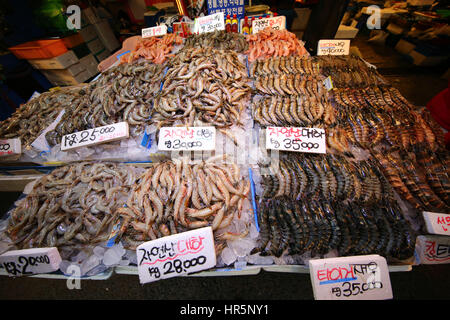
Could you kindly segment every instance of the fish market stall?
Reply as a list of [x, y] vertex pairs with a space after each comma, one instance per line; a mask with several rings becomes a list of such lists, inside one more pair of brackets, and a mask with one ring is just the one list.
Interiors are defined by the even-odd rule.
[[[45, 92], [25, 103], [0, 125], [0, 139], [20, 139], [22, 151], [17, 159], [8, 161], [16, 166], [16, 175], [0, 175], [0, 188], [5, 191], [24, 191], [0, 222], [0, 275], [18, 275], [21, 264], [4, 258], [9, 251], [56, 247], [60, 261], [52, 272], [36, 273], [33, 277], [70, 278], [75, 265], [81, 279], [108, 280], [112, 273], [139, 276], [141, 284], [179, 275], [193, 277], [258, 275], [261, 271], [288, 273], [309, 273], [315, 262], [333, 258], [378, 256], [387, 261], [389, 272], [410, 271], [422, 262], [418, 259], [416, 238], [426, 232], [422, 211], [450, 214], [449, 155], [444, 142], [444, 132], [425, 108], [414, 106], [372, 66], [359, 57], [347, 54], [311, 56], [297, 37], [286, 29], [277, 30], [268, 26], [253, 34], [229, 33], [219, 28], [182, 37], [173, 33], [137, 39], [136, 46], [89, 83]], [[28, 173], [19, 172], [25, 162], [33, 163]]]

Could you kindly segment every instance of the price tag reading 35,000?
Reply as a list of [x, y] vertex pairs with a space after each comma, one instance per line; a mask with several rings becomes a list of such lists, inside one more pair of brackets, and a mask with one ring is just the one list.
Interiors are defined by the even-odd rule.
[[310, 275], [313, 288], [314, 298], [317, 300], [377, 300], [392, 299], [393, 297], [388, 268], [387, 263], [385, 258], [378, 255], [363, 255], [361, 256], [354, 256], [320, 259], [309, 260]]
[[311, 153], [326, 153], [325, 130], [320, 128], [308, 128], [276, 127], [266, 127], [266, 149], [286, 151], [304, 152]]
[[213, 235], [211, 227], [205, 227], [164, 237], [154, 240], [146, 242], [138, 246], [136, 250], [137, 256], [138, 270], [140, 282], [142, 284], [168, 278], [212, 268], [216, 265], [216, 259]]

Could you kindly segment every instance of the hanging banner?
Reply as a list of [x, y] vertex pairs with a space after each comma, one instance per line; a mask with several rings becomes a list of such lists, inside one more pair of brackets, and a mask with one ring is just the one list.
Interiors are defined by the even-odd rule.
[[223, 12], [224, 16], [230, 15], [231, 19], [235, 13], [238, 19], [242, 19], [245, 14], [244, 4], [244, 0], [208, 0], [207, 3], [208, 13], [209, 15], [220, 12]]

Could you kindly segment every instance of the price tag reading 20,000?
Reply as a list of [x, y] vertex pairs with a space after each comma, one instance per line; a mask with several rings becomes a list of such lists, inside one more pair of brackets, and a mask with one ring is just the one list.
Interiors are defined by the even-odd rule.
[[314, 153], [326, 153], [325, 130], [320, 128], [303, 128], [281, 127], [267, 127], [266, 132], [266, 149]]
[[136, 250], [137, 254], [138, 271], [141, 284], [182, 275], [211, 268], [216, 265], [216, 259], [213, 235], [211, 227], [205, 227], [164, 237], [154, 240], [146, 242], [138, 246]]

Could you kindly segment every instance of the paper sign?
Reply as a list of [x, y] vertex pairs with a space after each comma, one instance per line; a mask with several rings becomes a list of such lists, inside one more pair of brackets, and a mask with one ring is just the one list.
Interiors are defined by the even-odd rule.
[[136, 250], [137, 254], [138, 267], [138, 271], [141, 284], [182, 275], [211, 268], [216, 265], [216, 259], [212, 227], [205, 227], [164, 237], [154, 240], [146, 242], [138, 246]]
[[8, 251], [0, 256], [0, 263], [10, 276], [22, 276], [27, 275], [49, 273], [58, 270], [62, 260], [56, 247], [51, 247], [49, 248], [38, 248], [19, 250]]
[[216, 30], [225, 30], [224, 12], [219, 12], [214, 14], [202, 17], [196, 18], [194, 24], [194, 33], [199, 33], [199, 34], [208, 32], [212, 32]]
[[335, 39], [331, 39], [329, 40], [319, 40], [318, 45], [317, 55], [347, 55], [349, 54], [350, 46], [350, 40]]
[[304, 128], [300, 127], [296, 128], [292, 127], [266, 127], [266, 149], [314, 153], [326, 153], [325, 129], [320, 128]]
[[19, 138], [15, 138], [13, 139], [1, 139], [0, 142], [0, 157], [4, 157], [16, 155], [21, 154], [21, 142]]
[[164, 35], [167, 34], [167, 27], [165, 24], [161, 24], [161, 25], [154, 27], [153, 27], [142, 29], [142, 38], [147, 38], [151, 37]]
[[129, 137], [129, 129], [127, 121], [118, 123], [87, 130], [77, 132], [63, 136], [61, 143], [61, 150], [65, 151], [85, 146], [88, 146], [102, 143], [109, 142]]
[[310, 275], [313, 288], [314, 296], [316, 300], [381, 300], [393, 298], [387, 263], [385, 258], [378, 255], [365, 255], [361, 256], [357, 256], [309, 260]]
[[286, 27], [286, 20], [285, 16], [278, 16], [274, 17], [266, 18], [261, 19], [253, 20], [252, 25], [252, 33], [255, 34], [267, 27], [270, 27], [275, 30], [284, 30]]
[[439, 213], [428, 212], [424, 211], [423, 214], [424, 219], [427, 231], [432, 234], [437, 234], [450, 236], [450, 216], [449, 214]]
[[215, 141], [216, 131], [215, 127], [162, 127], [159, 132], [158, 150], [163, 151], [175, 151], [179, 150], [183, 151], [198, 151], [215, 150]]
[[450, 237], [446, 236], [431, 236], [419, 235], [416, 240], [416, 252], [419, 259], [420, 264], [441, 264], [450, 263]]

